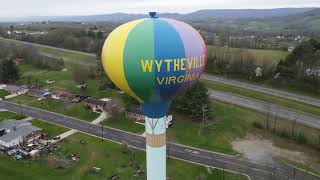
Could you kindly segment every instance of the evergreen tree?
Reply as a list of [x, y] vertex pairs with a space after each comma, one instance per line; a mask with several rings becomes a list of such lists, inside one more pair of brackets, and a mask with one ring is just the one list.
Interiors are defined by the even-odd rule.
[[202, 83], [198, 81], [193, 86], [182, 93], [176, 99], [173, 103], [172, 105], [173, 109], [177, 111], [185, 114], [188, 115], [197, 120], [202, 120], [203, 113], [203, 109], [204, 107], [206, 111], [208, 111], [209, 103], [209, 97], [208, 90], [203, 83]]
[[13, 82], [19, 79], [18, 69], [17, 68], [15, 63], [11, 60], [4, 60], [0, 61], [0, 83], [8, 83]]

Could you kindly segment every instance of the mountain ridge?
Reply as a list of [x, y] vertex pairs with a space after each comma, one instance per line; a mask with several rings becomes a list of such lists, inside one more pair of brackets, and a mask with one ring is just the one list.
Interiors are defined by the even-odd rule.
[[[265, 9], [206, 9], [200, 10], [190, 13], [185, 14], [175, 13], [159, 13], [160, 17], [172, 18], [176, 19], [185, 20], [199, 20], [211, 18], [258, 18], [267, 18], [288, 16], [298, 14], [305, 13], [316, 9], [320, 10], [320, 8], [310, 7], [308, 8], [287, 8]], [[139, 14], [117, 13], [111, 13], [113, 14], [108, 14], [76, 16], [54, 16], [32, 17], [10, 18], [0, 18], [0, 22], [25, 22], [48, 21], [55, 21], [78, 22], [96, 22], [100, 21], [121, 22], [128, 21], [136, 19], [150, 17], [146, 14]]]

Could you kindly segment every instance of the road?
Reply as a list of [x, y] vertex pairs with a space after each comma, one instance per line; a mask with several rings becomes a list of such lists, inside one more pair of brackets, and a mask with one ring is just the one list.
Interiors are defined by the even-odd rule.
[[96, 57], [96, 54], [92, 53], [88, 53], [80, 51], [73, 50], [61, 48], [57, 48], [57, 47], [50, 46], [34, 43], [22, 41], [11, 39], [0, 37], [0, 42], [1, 40], [13, 43], [28, 45], [39, 47], [48, 48], [61, 51], [65, 52], [74, 53], [75, 53], [87, 56]]
[[268, 112], [273, 115], [276, 115], [281, 118], [295, 121], [298, 123], [314, 128], [320, 129], [320, 117], [315, 115], [309, 114], [302, 112], [290, 109], [262, 101], [257, 100], [242, 96], [232, 94], [213, 90], [210, 90], [210, 97], [214, 99], [232, 104], [250, 109], [260, 112], [264, 113], [268, 113]]
[[241, 87], [242, 88], [251, 90], [267, 94], [292, 100], [320, 107], [320, 99], [315, 98], [301, 95], [296, 94], [271, 88], [264, 87], [257, 85], [252, 84], [239, 81], [235, 80], [232, 80], [216, 76], [207, 74], [203, 74], [205, 75], [202, 75], [202, 79], [208, 80], [233, 86]]
[[[260, 86], [235, 80], [232, 80], [220, 77], [213, 75], [205, 74], [200, 78], [207, 80], [221, 83], [239, 87], [259, 92], [267, 94], [284, 98], [301, 102], [312, 105], [319, 106], [320, 108], [320, 99], [301, 95], [288, 92], [271, 88], [264, 87]], [[10, 39], [0, 37], [0, 40], [8, 41], [10, 42], [41, 47], [49, 48], [66, 52], [74, 53], [78, 53], [84, 55], [94, 57], [96, 57], [96, 54], [92, 53], [87, 53], [85, 52], [66, 49], [50, 46], [39, 44], [21, 41]], [[69, 61], [75, 63], [79, 63], [83, 65], [92, 65], [92, 63], [85, 63], [77, 61], [73, 61]], [[52, 55], [46, 54], [46, 56], [54, 57]]]
[[[262, 165], [242, 158], [229, 156], [203, 150], [193, 148], [171, 143], [168, 143], [167, 147], [169, 156], [178, 159], [198, 164], [206, 166], [216, 167], [241, 173], [246, 174], [251, 177], [252, 180], [270, 180], [268, 179], [286, 180], [290, 178], [296, 180], [314, 180], [319, 179], [316, 177], [298, 170], [295, 170], [290, 167], [278, 164], [270, 165]], [[40, 119], [56, 124], [80, 131], [81, 132], [99, 137], [103, 136], [105, 139], [119, 143], [126, 143], [135, 148], [143, 150], [145, 149], [145, 138], [141, 136], [110, 128], [106, 127], [101, 128], [100, 125], [91, 124], [88, 122], [54, 113], [30, 107], [26, 106], [22, 106], [4, 101], [0, 101], [0, 108], [19, 113], [20, 113], [22, 109], [23, 114]]]

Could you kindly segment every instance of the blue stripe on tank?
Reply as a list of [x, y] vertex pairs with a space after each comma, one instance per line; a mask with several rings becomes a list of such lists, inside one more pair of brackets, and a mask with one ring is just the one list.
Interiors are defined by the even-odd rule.
[[[174, 63], [172, 62], [170, 66], [170, 70], [171, 71], [167, 72], [167, 65], [165, 61], [167, 59], [172, 59], [172, 60], [176, 59], [185, 58], [185, 52], [183, 43], [178, 32], [169, 23], [159, 18], [154, 20], [154, 51], [156, 60], [163, 60], [160, 73], [156, 69], [156, 65], [154, 65], [155, 71], [155, 77], [156, 85], [154, 90], [154, 94], [160, 94], [160, 97], [154, 97], [156, 101], [171, 99], [176, 93], [182, 85], [178, 83], [173, 83], [167, 84], [166, 77], [177, 77], [181, 75], [185, 75], [186, 71], [174, 71]], [[159, 85], [158, 80], [163, 80], [161, 85]]]

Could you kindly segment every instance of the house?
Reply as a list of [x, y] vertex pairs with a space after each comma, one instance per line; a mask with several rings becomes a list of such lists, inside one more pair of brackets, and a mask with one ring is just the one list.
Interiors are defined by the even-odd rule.
[[35, 140], [41, 137], [42, 131], [43, 130], [39, 128], [31, 125], [31, 123], [25, 121], [11, 120], [8, 120], [0, 122], [0, 145], [5, 146], [3, 147], [9, 148], [22, 144], [26, 144]]
[[17, 66], [20, 65], [25, 64], [25, 59], [21, 58], [16, 58], [14, 61], [14, 62]]
[[54, 91], [51, 96], [53, 99], [60, 100], [64, 100], [70, 93], [63, 91]]
[[85, 106], [86, 106], [92, 109], [92, 111], [100, 112], [105, 111], [112, 111], [116, 108], [116, 104], [110, 99], [105, 99], [99, 100], [91, 98], [89, 98], [85, 100], [84, 101]]
[[5, 84], [0, 84], [0, 90], [2, 90], [6, 88], [8, 86]]
[[296, 48], [292, 46], [291, 46], [289, 47], [288, 48], [288, 52], [291, 52], [289, 53], [294, 52], [292, 51]]
[[306, 69], [305, 74], [308, 76], [320, 77], [320, 67], [315, 67], [317, 68], [310, 68]]
[[141, 122], [143, 122], [144, 124], [145, 120], [145, 116], [142, 111], [140, 107], [138, 106], [131, 106], [129, 107], [125, 110], [126, 118], [130, 120]]
[[42, 100], [48, 98], [51, 93], [46, 89], [30, 89], [27, 93], [27, 95], [37, 98], [38, 100]]
[[8, 85], [3, 89], [12, 94], [16, 94], [20, 95], [25, 94], [27, 93], [29, 89], [28, 88], [26, 85], [21, 86], [13, 85]]
[[70, 103], [72, 102], [77, 103], [82, 101], [87, 98], [87, 96], [83, 96], [74, 94], [68, 92], [62, 91], [55, 91], [51, 94], [51, 98], [54, 99], [63, 101], [65, 103]]
[[[145, 116], [140, 107], [138, 106], [130, 106], [125, 110], [125, 114], [127, 119], [142, 123], [146, 122], [145, 121]], [[166, 128], [167, 128], [171, 127], [174, 123], [173, 122], [173, 115], [169, 115], [165, 117], [166, 123]]]

